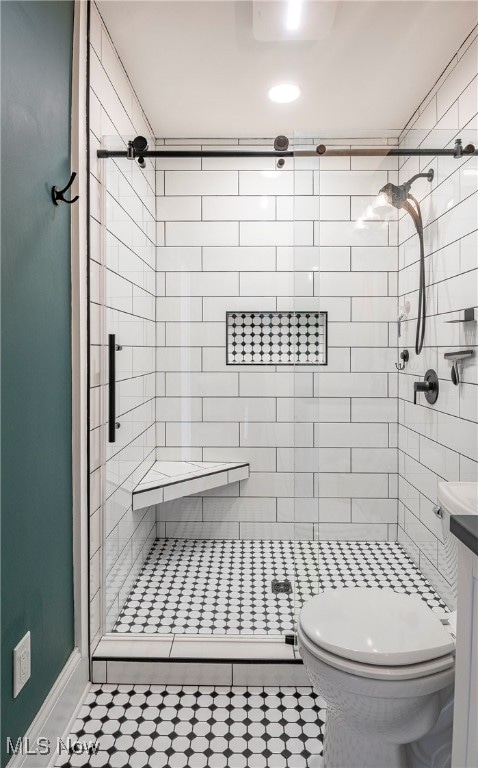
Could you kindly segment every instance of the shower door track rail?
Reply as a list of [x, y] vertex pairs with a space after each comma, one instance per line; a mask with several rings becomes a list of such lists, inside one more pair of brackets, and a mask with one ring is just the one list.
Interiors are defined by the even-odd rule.
[[318, 145], [315, 149], [307, 150], [270, 151], [264, 150], [169, 150], [147, 150], [141, 153], [131, 152], [124, 150], [116, 150], [98, 149], [97, 158], [157, 158], [161, 157], [170, 158], [202, 158], [251, 157], [268, 158], [362, 156], [450, 156], [458, 159], [465, 156], [477, 155], [478, 151], [473, 144], [468, 144], [464, 148], [459, 140], [453, 148], [419, 148], [380, 147], [342, 148], [328, 148], [323, 144]]

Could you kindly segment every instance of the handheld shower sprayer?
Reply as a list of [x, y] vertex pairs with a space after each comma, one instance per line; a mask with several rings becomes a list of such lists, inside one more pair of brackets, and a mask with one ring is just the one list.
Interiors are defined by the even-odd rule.
[[404, 209], [411, 217], [415, 225], [416, 230], [419, 237], [420, 249], [419, 297], [415, 346], [415, 351], [417, 355], [421, 353], [424, 341], [426, 320], [425, 256], [424, 251], [423, 224], [420, 206], [418, 201], [410, 192], [412, 184], [419, 178], [426, 178], [430, 183], [434, 177], [434, 172], [432, 168], [426, 173], [417, 173], [406, 182], [399, 186], [389, 183], [380, 189], [379, 194], [388, 204], [398, 209]]
[[434, 177], [434, 172], [432, 168], [426, 173], [419, 173], [414, 175], [406, 182], [399, 186], [389, 183], [380, 189], [379, 195], [383, 195], [387, 203], [399, 209], [402, 208], [408, 208], [406, 204], [409, 198], [416, 202], [414, 198], [410, 194], [410, 190], [413, 183], [419, 178], [426, 178], [430, 183]]

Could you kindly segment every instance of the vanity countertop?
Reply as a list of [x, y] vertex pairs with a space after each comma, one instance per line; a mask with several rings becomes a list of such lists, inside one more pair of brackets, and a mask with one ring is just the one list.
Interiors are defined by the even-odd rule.
[[451, 532], [475, 554], [478, 555], [478, 515], [451, 515], [450, 528]]

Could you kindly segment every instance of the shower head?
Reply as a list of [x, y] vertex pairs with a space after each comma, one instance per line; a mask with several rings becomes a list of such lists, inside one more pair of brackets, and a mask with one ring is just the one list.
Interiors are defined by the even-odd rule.
[[420, 242], [419, 294], [418, 301], [418, 313], [415, 346], [415, 351], [417, 355], [421, 353], [424, 341], [426, 317], [426, 283], [425, 268], [424, 235], [422, 218], [419, 201], [410, 193], [411, 186], [417, 178], [426, 178], [430, 183], [434, 177], [434, 172], [432, 168], [426, 173], [416, 174], [400, 186], [389, 183], [380, 189], [379, 196], [387, 203], [398, 209], [403, 209], [412, 217]]
[[434, 172], [432, 168], [426, 173], [420, 173], [413, 176], [406, 182], [399, 186], [389, 183], [380, 189], [379, 195], [383, 196], [386, 202], [398, 209], [405, 207], [410, 196], [410, 189], [415, 180], [419, 178], [426, 178], [430, 183], [434, 177]]
[[386, 203], [393, 206], [398, 209], [402, 207], [408, 196], [408, 191], [404, 190], [404, 185], [397, 186], [392, 183], [388, 183], [379, 190], [379, 196], [383, 198]]

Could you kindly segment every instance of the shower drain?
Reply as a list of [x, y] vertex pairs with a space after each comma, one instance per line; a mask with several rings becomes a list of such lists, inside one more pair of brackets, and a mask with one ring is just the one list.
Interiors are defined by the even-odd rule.
[[273, 594], [281, 594], [279, 593], [290, 594], [292, 591], [292, 582], [288, 579], [283, 579], [281, 580], [277, 579], [273, 579], [271, 583], [271, 589]]

